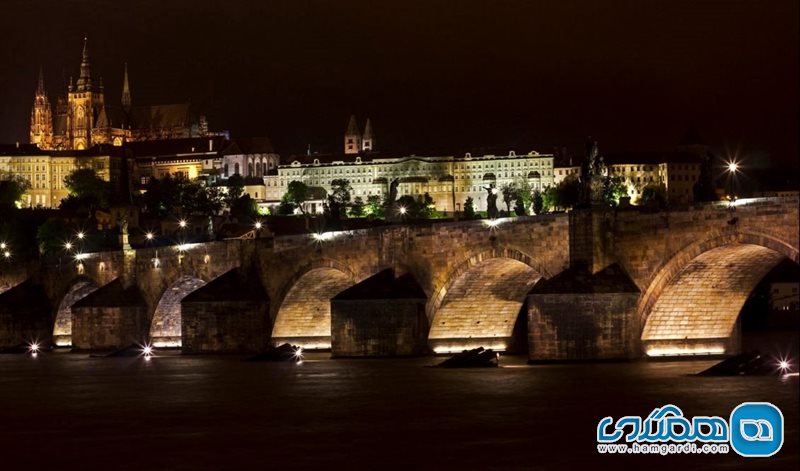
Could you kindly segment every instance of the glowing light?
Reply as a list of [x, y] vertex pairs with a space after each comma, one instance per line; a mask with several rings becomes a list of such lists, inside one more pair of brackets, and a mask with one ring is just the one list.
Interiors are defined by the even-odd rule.
[[76, 235], [78, 239], [80, 239], [82, 240], [85, 236], [84, 232], [80, 231], [79, 231]]
[[151, 344], [145, 344], [141, 346], [141, 353], [145, 360], [146, 361], [150, 361], [150, 360], [154, 353], [154, 349]]
[[191, 246], [192, 245], [187, 243], [183, 243], [178, 245], [177, 244], [176, 249], [180, 252], [184, 252], [188, 250]]
[[262, 227], [262, 223], [259, 221], [257, 221], [254, 225], [254, 226], [256, 230], [260, 230]]
[[316, 233], [312, 234], [312, 236], [315, 240], [319, 242], [324, 241], [331, 240], [334, 238], [335, 234], [334, 232], [324, 232], [322, 233]]
[[[469, 344], [445, 345], [434, 347], [433, 350], [435, 354], [445, 354], [460, 353], [464, 351], [482, 347], [487, 350], [491, 349], [497, 352], [503, 352], [507, 349], [507, 344], [504, 342], [500, 342], [492, 344], [485, 344], [478, 342], [474, 344]], [[499, 359], [499, 353], [498, 354]]]
[[727, 167], [728, 171], [732, 173], [738, 172], [737, 171], [739, 167], [738, 163], [734, 161], [730, 161], [732, 162], [728, 162]]
[[10, 251], [7, 250], [3, 252], [3, 256], [7, 259], [11, 257], [11, 255]]
[[28, 347], [31, 354], [36, 355], [40, 350], [40, 345], [36, 342], [31, 342]]
[[331, 348], [331, 342], [324, 342], [306, 343], [304, 342], [302, 346], [298, 346], [301, 352], [311, 350], [326, 350]]
[[151, 232], [147, 232], [145, 235], [146, 239], [151, 240], [154, 238], [154, 234]]
[[71, 248], [73, 247], [71, 242], [67, 242], [64, 244], [64, 248], [69, 251], [69, 250], [73, 249]]
[[780, 358], [778, 362], [778, 368], [780, 372], [786, 374], [786, 373], [790, 373], [792, 369], [792, 364], [788, 358]]
[[684, 347], [655, 347], [647, 349], [646, 354], [651, 357], [658, 356], [682, 356], [693, 355], [697, 356], [704, 355], [720, 355], [726, 352], [723, 346], [686, 346]]
[[76, 261], [77, 260], [83, 260], [89, 258], [90, 254], [84, 253], [78, 253], [74, 255]]
[[178, 223], [181, 228], [185, 228], [187, 225], [187, 221], [182, 219], [178, 221], [180, 222]]
[[4, 242], [0, 242], [0, 249], [4, 250], [8, 247], [6, 243]]
[[400, 206], [399, 208], [399, 212], [401, 215], [405, 215], [407, 212], [407, 208], [404, 206]]
[[492, 188], [491, 191], [493, 195], [499, 194], [498, 193], [498, 189], [496, 188]]

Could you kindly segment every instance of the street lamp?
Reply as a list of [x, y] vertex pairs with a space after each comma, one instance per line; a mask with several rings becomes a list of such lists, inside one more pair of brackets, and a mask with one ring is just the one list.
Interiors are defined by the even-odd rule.
[[85, 236], [84, 232], [80, 231], [79, 230], [76, 235], [78, 239], [82, 240]]
[[178, 222], [180, 228], [186, 228], [187, 224], [187, 221], [183, 219], [179, 220], [179, 224]]
[[737, 197], [736, 192], [736, 184], [737, 174], [740, 170], [740, 164], [735, 160], [731, 160], [726, 163], [726, 167], [728, 187], [728, 192], [734, 199]]

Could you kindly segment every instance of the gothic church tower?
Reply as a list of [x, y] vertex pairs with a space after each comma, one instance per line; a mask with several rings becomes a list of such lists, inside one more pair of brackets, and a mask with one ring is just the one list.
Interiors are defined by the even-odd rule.
[[356, 154], [360, 152], [361, 148], [361, 136], [355, 116], [351, 115], [347, 129], [344, 138], [344, 154]]
[[102, 87], [95, 87], [92, 82], [90, 61], [88, 51], [88, 38], [84, 38], [84, 44], [79, 78], [75, 87], [70, 83], [68, 94], [68, 123], [67, 127], [69, 148], [79, 150], [88, 149], [92, 144], [92, 133], [99, 110], [104, 106], [104, 98]]
[[371, 121], [368, 117], [367, 119], [364, 132], [362, 140], [362, 150], [365, 152], [369, 152], [374, 150], [375, 146], [375, 139]]
[[40, 66], [37, 90], [36, 90], [34, 103], [31, 114], [30, 143], [35, 144], [41, 149], [45, 150], [52, 149], [53, 143], [53, 122], [51, 105], [44, 87], [43, 71]]

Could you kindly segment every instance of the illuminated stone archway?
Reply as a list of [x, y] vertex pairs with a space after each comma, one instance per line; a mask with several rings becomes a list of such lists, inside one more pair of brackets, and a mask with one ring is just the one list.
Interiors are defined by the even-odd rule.
[[181, 300], [189, 294], [206, 283], [199, 278], [186, 276], [179, 279], [175, 282], [163, 293], [154, 313], [150, 329], [150, 341], [154, 347], [181, 347], [181, 327]]
[[735, 243], [709, 249], [693, 258], [659, 288], [659, 293], [650, 300], [651, 306], [644, 314], [641, 340], [645, 353], [649, 356], [672, 355], [692, 355], [734, 353], [739, 349], [738, 320], [740, 312], [749, 295], [762, 278], [786, 256], [762, 245]]
[[306, 272], [296, 280], [284, 297], [276, 316], [272, 334], [273, 344], [291, 343], [309, 349], [323, 349], [330, 348], [331, 326], [331, 315], [330, 300], [340, 292], [353, 285], [354, 281], [350, 275], [339, 269], [329, 267], [313, 268]]
[[56, 346], [63, 347], [67, 347], [72, 345], [72, 312], [70, 307], [99, 288], [99, 287], [94, 281], [87, 279], [81, 279], [73, 284], [62, 299], [57, 310], [53, 330], [53, 341]]
[[536, 282], [541, 278], [541, 274], [528, 263], [509, 257], [478, 259], [463, 269], [457, 270], [449, 284], [440, 291], [440, 300], [434, 305], [428, 344], [437, 353], [451, 352], [481, 346], [503, 351], [510, 347], [516, 323], [527, 294]]

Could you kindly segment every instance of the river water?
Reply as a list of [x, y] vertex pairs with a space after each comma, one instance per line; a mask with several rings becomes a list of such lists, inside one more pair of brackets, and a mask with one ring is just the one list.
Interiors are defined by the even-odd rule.
[[[712, 365], [713, 361], [646, 362], [526, 366], [524, 357], [501, 357], [502, 369], [448, 370], [425, 368], [438, 360], [433, 358], [385, 360], [330, 360], [323, 354], [309, 354], [301, 365], [243, 362], [241, 357], [162, 355], [147, 361], [141, 358], [92, 358], [80, 354], [44, 353], [35, 358], [25, 355], [0, 355], [0, 469], [121, 469], [125, 470], [270, 469], [584, 469], [798, 469], [798, 382], [796, 377], [698, 377], [690, 375]], [[782, 410], [786, 424], [784, 447], [772, 458], [744, 458], [737, 455], [606, 456], [597, 454], [595, 437], [597, 421], [604, 416], [646, 415], [654, 408], [670, 403], [680, 406], [686, 415], [727, 415], [743, 401], [770, 401]]]

